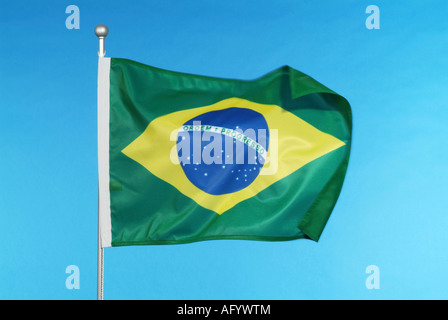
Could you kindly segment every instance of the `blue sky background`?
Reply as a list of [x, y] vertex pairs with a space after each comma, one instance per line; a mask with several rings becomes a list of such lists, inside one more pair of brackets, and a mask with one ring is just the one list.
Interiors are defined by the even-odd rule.
[[[448, 169], [448, 90], [448, 25], [446, 0], [381, 1], [341, 0], [250, 1], [246, 0], [139, 1], [29, 0], [20, 2], [1, 1], [0, 9], [0, 299], [96, 299], [97, 211], [97, 159], [96, 94], [98, 41], [93, 31], [98, 23], [108, 24], [110, 31], [106, 44], [107, 56], [127, 58], [162, 68], [197, 74], [251, 80], [283, 65], [289, 65], [311, 76], [348, 99], [352, 106], [354, 121], [352, 154], [343, 190], [319, 243], [303, 240], [279, 243], [226, 240], [167, 246], [105, 248], [105, 299], [448, 299], [448, 202], [447, 191]], [[68, 30], [65, 25], [67, 6], [72, 4], [80, 8], [80, 30]], [[365, 25], [367, 6], [372, 4], [380, 8], [380, 30], [368, 30]], [[380, 290], [366, 289], [366, 268], [374, 264], [380, 269]], [[68, 290], [65, 285], [68, 265], [78, 265], [80, 272], [80, 289]]]

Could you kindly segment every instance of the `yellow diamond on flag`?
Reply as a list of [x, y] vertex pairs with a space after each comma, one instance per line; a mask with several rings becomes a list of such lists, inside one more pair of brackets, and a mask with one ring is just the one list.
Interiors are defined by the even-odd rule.
[[[276, 105], [261, 104], [235, 97], [220, 101], [211, 105], [179, 111], [161, 116], [151, 121], [143, 133], [122, 151], [127, 156], [137, 162], [154, 175], [173, 186], [180, 192], [193, 200], [201, 206], [220, 214], [224, 213], [239, 203], [256, 195], [276, 182], [286, 177], [310, 162], [346, 144], [340, 140], [319, 130], [295, 115]], [[179, 161], [179, 147], [180, 133], [187, 132], [191, 135], [205, 133], [216, 138], [205, 141], [212, 145], [218, 137], [225, 137], [247, 146], [248, 154], [254, 154], [263, 163], [260, 169], [255, 173], [257, 167], [247, 163], [234, 163], [236, 158], [228, 159], [222, 149], [222, 156], [216, 155], [218, 148], [214, 150], [214, 166], [219, 166], [226, 175], [217, 171], [214, 178], [207, 173], [209, 163], [201, 159], [201, 163], [194, 163], [191, 151], [184, 162], [192, 161], [186, 165], [193, 166], [191, 177], [184, 168], [186, 164]], [[262, 116], [266, 122], [268, 131], [267, 151], [256, 140], [238, 130], [238, 125], [231, 128], [233, 120], [234, 124], [248, 122], [250, 127], [251, 118], [239, 120], [237, 112], [235, 119], [226, 119], [231, 125], [225, 126], [214, 125], [213, 112], [220, 111], [214, 115], [223, 115], [226, 110], [232, 111], [241, 109], [243, 115], [251, 110]], [[221, 184], [237, 183], [241, 186], [232, 192], [209, 192], [198, 183], [211, 178], [209, 184], [215, 184], [218, 191]], [[191, 120], [207, 114], [211, 115], [212, 119], [199, 125], [187, 124]], [[194, 172], [202, 168], [200, 177], [194, 180]], [[248, 175], [255, 179], [245, 186], [243, 180], [247, 180]]]

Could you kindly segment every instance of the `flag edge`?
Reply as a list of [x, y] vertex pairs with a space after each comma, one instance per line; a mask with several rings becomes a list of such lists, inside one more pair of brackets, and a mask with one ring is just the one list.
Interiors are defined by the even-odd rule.
[[110, 104], [110, 66], [111, 58], [99, 57], [98, 64], [98, 151], [98, 190], [99, 194], [98, 199], [98, 216], [99, 230], [102, 248], [111, 246], [111, 219], [110, 196], [110, 190], [109, 185], [110, 181], [109, 172], [110, 167], [109, 158], [109, 134]]

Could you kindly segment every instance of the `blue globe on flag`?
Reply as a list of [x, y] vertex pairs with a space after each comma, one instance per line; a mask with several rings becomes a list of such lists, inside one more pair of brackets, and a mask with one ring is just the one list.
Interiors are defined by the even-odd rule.
[[245, 108], [232, 107], [225, 109], [207, 112], [195, 117], [184, 123], [178, 134], [177, 147], [179, 162], [186, 176], [196, 187], [212, 195], [218, 195], [236, 192], [249, 186], [257, 177], [265, 162], [269, 144], [269, 128], [263, 115], [253, 110]]

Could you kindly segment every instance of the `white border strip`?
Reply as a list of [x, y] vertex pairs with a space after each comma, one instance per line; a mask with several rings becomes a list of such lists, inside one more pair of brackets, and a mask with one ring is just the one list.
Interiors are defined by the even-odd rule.
[[111, 212], [110, 208], [109, 169], [109, 123], [110, 115], [109, 111], [110, 105], [110, 58], [100, 57], [98, 63], [98, 164], [99, 186], [99, 196], [98, 219], [101, 241], [102, 248], [111, 246]]

